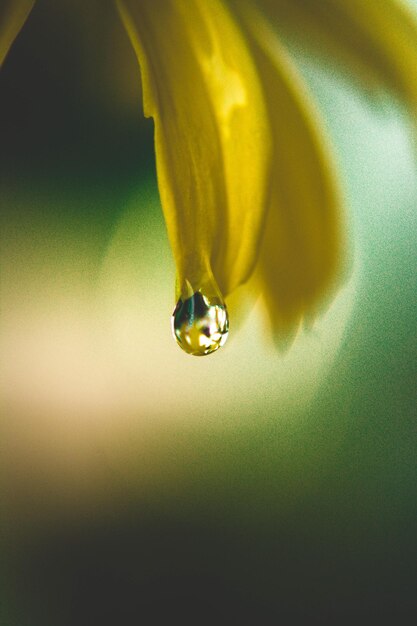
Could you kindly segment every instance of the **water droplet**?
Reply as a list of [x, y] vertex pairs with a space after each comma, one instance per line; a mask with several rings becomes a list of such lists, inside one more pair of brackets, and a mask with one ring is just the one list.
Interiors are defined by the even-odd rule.
[[173, 334], [179, 346], [189, 354], [200, 356], [210, 354], [223, 346], [227, 339], [229, 327], [227, 310], [223, 301], [219, 298], [210, 298], [197, 291], [190, 297], [184, 300], [180, 299], [177, 304], [172, 316], [172, 324]]

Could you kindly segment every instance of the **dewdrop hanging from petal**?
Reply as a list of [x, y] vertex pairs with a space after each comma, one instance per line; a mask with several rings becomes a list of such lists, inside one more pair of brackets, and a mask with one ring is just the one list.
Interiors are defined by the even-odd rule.
[[118, 7], [140, 63], [145, 115], [154, 118], [156, 164], [159, 190], [170, 242], [175, 259], [180, 290], [176, 292], [178, 303], [173, 315], [173, 334], [181, 348], [193, 355], [211, 354], [224, 344], [228, 330], [227, 312], [224, 300], [249, 278], [256, 264], [265, 214], [272, 149], [269, 127], [262, 87], [248, 41], [226, 3], [220, 0], [164, 0], [158, 3], [149, 1], [119, 0]]
[[224, 301], [217, 288], [211, 289], [207, 287], [195, 290], [191, 286], [187, 280], [186, 285], [182, 290], [171, 318], [173, 335], [180, 348], [187, 353], [196, 356], [204, 356], [214, 352], [224, 345], [228, 337], [229, 325], [228, 312]]
[[211, 300], [199, 291], [184, 301], [180, 298], [172, 315], [172, 324], [173, 334], [179, 346], [187, 353], [196, 356], [202, 356], [210, 354], [216, 351], [225, 344], [228, 336], [229, 325], [227, 309], [224, 303]]

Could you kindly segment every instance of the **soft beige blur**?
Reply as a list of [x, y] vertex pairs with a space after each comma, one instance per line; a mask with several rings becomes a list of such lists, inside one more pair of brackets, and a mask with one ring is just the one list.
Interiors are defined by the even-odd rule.
[[103, 256], [103, 242], [80, 229], [68, 228], [57, 220], [47, 221], [38, 207], [54, 199], [38, 193], [31, 214], [26, 209], [31, 196], [15, 191], [8, 196], [18, 210], [2, 224], [4, 243], [1, 253], [3, 276], [1, 291], [2, 317], [0, 332], [3, 460], [11, 504], [29, 506], [39, 493], [44, 501], [71, 503], [117, 494], [118, 476], [129, 477], [139, 490], [156, 476], [166, 450], [164, 442], [175, 432], [179, 446], [185, 432], [230, 432], [250, 427], [256, 413], [258, 421], [294, 419], [297, 408], [308, 406], [337, 353], [353, 303], [353, 282], [342, 292], [326, 315], [310, 331], [303, 333], [284, 357], [275, 351], [264, 334], [263, 318], [257, 306], [239, 330], [232, 328], [232, 337], [223, 351], [199, 360], [181, 353], [171, 336], [170, 316], [174, 303], [174, 271], [155, 187], [136, 189]]

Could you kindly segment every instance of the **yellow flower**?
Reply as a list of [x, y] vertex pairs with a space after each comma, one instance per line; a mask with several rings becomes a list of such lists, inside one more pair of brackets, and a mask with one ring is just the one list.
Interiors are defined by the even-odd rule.
[[[346, 272], [346, 253], [341, 196], [332, 154], [317, 108], [287, 48], [277, 35], [277, 27], [288, 31], [347, 66], [368, 86], [386, 85], [415, 110], [417, 103], [417, 22], [401, 0], [261, 0], [255, 3], [245, 0], [116, 0], [119, 12], [134, 47], [141, 68], [145, 114], [154, 118], [158, 182], [168, 233], [177, 268], [177, 296], [183, 304], [199, 293], [201, 306], [216, 306], [216, 314], [210, 321], [219, 330], [219, 315], [223, 310], [223, 300], [253, 276], [262, 292], [276, 336], [291, 339], [301, 324], [313, 320], [320, 306], [332, 297]], [[34, 0], [7, 0], [0, 25], [0, 65], [30, 11]], [[195, 340], [188, 338], [187, 352], [199, 353], [199, 341], [205, 331], [203, 325]], [[212, 345], [201, 344], [201, 354], [220, 346], [222, 332]], [[223, 334], [228, 331], [223, 318]]]

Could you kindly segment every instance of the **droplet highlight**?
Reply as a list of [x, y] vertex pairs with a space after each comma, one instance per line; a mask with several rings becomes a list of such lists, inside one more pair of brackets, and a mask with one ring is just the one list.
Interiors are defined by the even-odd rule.
[[228, 315], [226, 305], [218, 298], [210, 298], [198, 291], [185, 300], [179, 299], [172, 316], [172, 328], [174, 337], [179, 345], [186, 353], [197, 356], [204, 356], [214, 352], [224, 345], [228, 337], [229, 327]]

